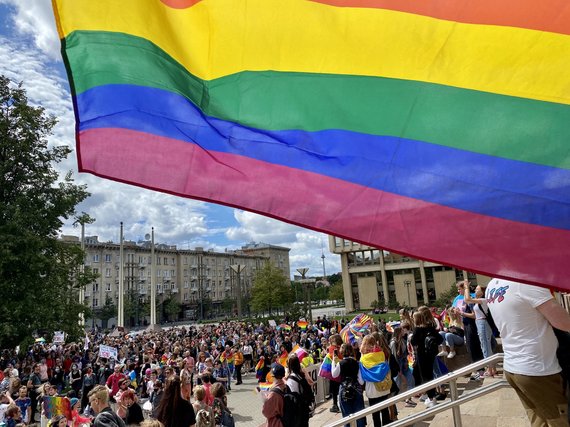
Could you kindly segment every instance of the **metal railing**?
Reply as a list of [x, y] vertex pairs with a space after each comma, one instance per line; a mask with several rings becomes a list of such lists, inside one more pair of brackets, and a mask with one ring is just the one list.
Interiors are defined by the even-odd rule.
[[462, 377], [468, 376], [473, 372], [490, 364], [495, 364], [503, 361], [504, 353], [499, 353], [492, 356], [437, 378], [429, 382], [417, 386], [412, 389], [388, 399], [328, 425], [325, 427], [339, 427], [348, 424], [352, 427], [356, 427], [358, 419], [365, 417], [411, 397], [415, 395], [423, 393], [440, 385], [445, 383], [449, 383], [451, 401], [439, 404], [420, 412], [412, 414], [402, 419], [390, 423], [390, 427], [407, 426], [431, 417], [438, 413], [451, 409], [455, 427], [462, 427], [462, 422], [460, 409], [460, 405], [505, 387], [510, 387], [509, 383], [504, 379], [482, 386], [475, 391], [471, 392], [465, 392], [459, 397], [457, 385], [457, 380]]

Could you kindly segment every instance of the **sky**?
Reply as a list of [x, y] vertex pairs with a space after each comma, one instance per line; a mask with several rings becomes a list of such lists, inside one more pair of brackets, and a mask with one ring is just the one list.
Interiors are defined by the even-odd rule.
[[[85, 173], [78, 174], [74, 135], [74, 118], [69, 86], [60, 52], [60, 43], [57, 33], [50, 0], [0, 0], [0, 72], [15, 82], [22, 82], [31, 103], [45, 107], [46, 113], [56, 116], [58, 122], [49, 141], [53, 145], [67, 145], [75, 150], [66, 160], [55, 167], [62, 175], [71, 170], [77, 184], [86, 184], [91, 196], [77, 207], [78, 212], [85, 212], [95, 219], [94, 223], [86, 226], [86, 236], [99, 236], [99, 241], [119, 241], [119, 224], [123, 221], [125, 239], [139, 241], [154, 227], [156, 242], [175, 245], [183, 249], [204, 248], [222, 252], [226, 249], [237, 249], [252, 241], [290, 247], [291, 274], [301, 267], [309, 267], [308, 276], [319, 276], [323, 274], [322, 255], [324, 251], [326, 274], [340, 273], [340, 257], [329, 252], [327, 235], [245, 211], [214, 204], [177, 197], [99, 178]], [[66, 222], [61, 230], [63, 234], [79, 235], [79, 230], [73, 227], [72, 220]]]

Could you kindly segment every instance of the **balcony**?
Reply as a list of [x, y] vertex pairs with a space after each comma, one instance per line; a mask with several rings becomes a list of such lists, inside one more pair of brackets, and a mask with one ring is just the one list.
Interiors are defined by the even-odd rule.
[[91, 291], [85, 291], [84, 295], [86, 298], [91, 297], [92, 294]]

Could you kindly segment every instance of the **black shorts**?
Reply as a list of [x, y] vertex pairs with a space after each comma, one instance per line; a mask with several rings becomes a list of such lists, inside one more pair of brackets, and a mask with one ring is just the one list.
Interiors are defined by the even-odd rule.
[[247, 361], [251, 361], [253, 360], [252, 355], [253, 354], [246, 354], [248, 355], [244, 355], [244, 360]]

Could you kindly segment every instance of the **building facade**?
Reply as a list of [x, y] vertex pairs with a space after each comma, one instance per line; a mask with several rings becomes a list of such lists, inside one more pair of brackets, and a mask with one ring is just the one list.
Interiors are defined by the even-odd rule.
[[490, 281], [489, 277], [473, 273], [436, 263], [424, 261], [393, 253], [333, 236], [329, 236], [329, 248], [332, 253], [339, 254], [341, 258], [342, 277], [346, 309], [350, 311], [370, 308], [372, 302], [377, 301], [387, 306], [390, 297], [394, 299], [399, 303], [411, 307], [417, 307], [421, 305], [428, 305], [439, 298], [441, 294], [449, 290], [457, 281], [467, 279], [474, 283], [485, 285]]
[[268, 258], [273, 265], [282, 271], [289, 280], [291, 276], [289, 257], [290, 248], [262, 243], [257, 243], [253, 242], [241, 247], [241, 253], [253, 256], [260, 256], [266, 258]]
[[[242, 313], [248, 314], [249, 309], [247, 305], [256, 273], [267, 262], [273, 262], [273, 258], [260, 251], [233, 251], [217, 252], [198, 247], [194, 249], [178, 249], [175, 245], [155, 244], [155, 252], [157, 319], [176, 321], [235, 314], [235, 304], [238, 293], [238, 278], [235, 269], [231, 266], [241, 265], [239, 283], [242, 299], [246, 304]], [[85, 266], [99, 276], [85, 291], [85, 303], [95, 313], [108, 303], [117, 304], [119, 288], [120, 245], [112, 242], [99, 242], [97, 236], [85, 237]], [[125, 320], [126, 325], [144, 326], [148, 322], [151, 279], [151, 241], [136, 242], [124, 240], [123, 249], [123, 279], [125, 299], [136, 307]], [[179, 313], [166, 314], [165, 303], [173, 299], [180, 307]], [[283, 265], [289, 268], [288, 248], [279, 248], [279, 256], [287, 255]], [[62, 240], [75, 244], [80, 244], [80, 239], [75, 236], [61, 236]], [[108, 326], [115, 324], [116, 318], [110, 318]], [[93, 323], [100, 324], [100, 321], [92, 319]]]

